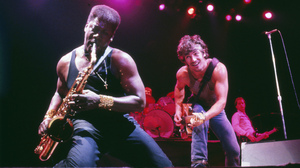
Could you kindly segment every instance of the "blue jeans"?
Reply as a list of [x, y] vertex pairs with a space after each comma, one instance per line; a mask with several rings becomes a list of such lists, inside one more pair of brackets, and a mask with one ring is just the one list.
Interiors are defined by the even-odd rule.
[[108, 134], [103, 134], [90, 123], [85, 120], [76, 120], [73, 122], [75, 130], [70, 147], [67, 148], [67, 156], [63, 156], [65, 158], [55, 165], [55, 167], [96, 167], [98, 162], [104, 154], [108, 153], [112, 156], [117, 158], [123, 161], [131, 166], [138, 167], [173, 167], [172, 163], [154, 140], [154, 139], [147, 134], [139, 125], [135, 120], [131, 119], [132, 120], [133, 130], [127, 134], [123, 134], [121, 130], [113, 130]]
[[[234, 131], [231, 124], [228, 119], [224, 110], [220, 114], [207, 121], [201, 125], [193, 128], [192, 134], [191, 155], [192, 167], [196, 165], [192, 163], [201, 160], [208, 161], [208, 152], [207, 148], [208, 136], [208, 132], [209, 126], [218, 138], [225, 152], [225, 166], [240, 166], [239, 160], [240, 154], [240, 148]], [[201, 105], [195, 104], [193, 108], [193, 112], [198, 112], [205, 111]]]

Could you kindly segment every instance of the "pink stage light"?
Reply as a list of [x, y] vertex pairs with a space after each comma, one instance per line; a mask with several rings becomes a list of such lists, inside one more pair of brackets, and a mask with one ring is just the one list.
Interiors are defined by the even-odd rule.
[[159, 10], [161, 10], [161, 11], [165, 9], [165, 4], [160, 4], [159, 6]]
[[226, 15], [225, 18], [227, 21], [231, 21], [232, 20], [232, 16], [230, 15]]
[[207, 5], [207, 10], [210, 12], [214, 10], [214, 6], [212, 4], [208, 4], [210, 5]]
[[244, 3], [247, 4], [251, 3], [251, 0], [244, 0]]
[[238, 14], [235, 16], [236, 21], [241, 21], [242, 20], [242, 16]]
[[268, 20], [269, 20], [273, 18], [273, 16], [272, 12], [268, 11], [267, 11], [263, 13], [263, 17]]

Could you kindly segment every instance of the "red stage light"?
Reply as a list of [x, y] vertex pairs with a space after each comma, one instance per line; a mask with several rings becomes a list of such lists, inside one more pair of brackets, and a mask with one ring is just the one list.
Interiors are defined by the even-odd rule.
[[228, 21], [231, 21], [232, 20], [232, 16], [230, 15], [226, 15], [225, 19]]
[[210, 5], [207, 5], [207, 10], [211, 12], [212, 11], [214, 10], [214, 6], [212, 4], [208, 4]]
[[195, 13], [195, 8], [194, 7], [190, 7], [189, 9], [188, 7], [187, 13], [190, 15], [194, 15]]

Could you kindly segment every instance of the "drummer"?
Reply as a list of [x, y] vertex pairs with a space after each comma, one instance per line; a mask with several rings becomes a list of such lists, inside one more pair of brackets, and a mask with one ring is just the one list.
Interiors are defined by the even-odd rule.
[[145, 87], [146, 101], [146, 105], [144, 109], [143, 113], [146, 114], [150, 111], [151, 111], [152, 107], [153, 109], [156, 102], [155, 98], [152, 96], [152, 89], [149, 87]]
[[162, 109], [169, 113], [172, 117], [175, 113], [175, 108], [174, 95], [174, 91], [171, 92], [166, 95], [166, 97], [162, 97], [157, 101], [157, 105]]

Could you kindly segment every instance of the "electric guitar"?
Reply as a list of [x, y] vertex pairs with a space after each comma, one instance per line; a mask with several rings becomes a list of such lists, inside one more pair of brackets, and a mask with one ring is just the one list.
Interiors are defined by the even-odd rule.
[[262, 134], [257, 137], [256, 136], [256, 141], [254, 142], [258, 142], [262, 140], [263, 138], [264, 140], [265, 134], [270, 135], [278, 131], [278, 129], [274, 127], [271, 131], [268, 131]]
[[201, 119], [197, 116], [193, 114], [193, 109], [191, 108], [192, 104], [190, 103], [183, 103], [182, 106], [182, 110], [183, 114], [180, 129], [180, 134], [182, 139], [186, 139], [189, 135], [190, 137], [192, 133], [192, 127], [189, 125], [192, 123], [201, 121]]

